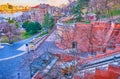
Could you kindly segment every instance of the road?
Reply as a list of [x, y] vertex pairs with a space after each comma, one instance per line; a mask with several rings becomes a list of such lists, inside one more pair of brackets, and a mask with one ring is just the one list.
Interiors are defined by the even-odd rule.
[[[47, 51], [50, 51], [54, 53], [56, 52], [60, 52], [63, 50], [61, 50], [56, 47], [54, 42], [55, 38], [54, 31], [40, 46], [37, 51], [28, 53], [26, 53], [23, 55], [13, 58], [8, 60], [0, 61], [0, 79], [18, 79], [18, 73], [20, 73], [20, 79], [30, 79], [29, 72], [29, 65], [31, 61], [32, 61], [35, 54], [37, 55], [37, 56], [42, 54]], [[14, 44], [11, 49], [11, 52], [14, 51], [14, 53], [19, 53], [20, 51], [19, 52], [15, 50], [12, 49], [15, 49], [27, 42], [29, 40], [24, 40], [24, 41], [17, 43]], [[4, 51], [7, 51], [5, 52], [9, 54], [9, 49]]]
[[38, 36], [40, 34], [36, 34], [38, 35], [34, 35], [33, 37], [17, 42], [16, 42], [11, 45], [7, 44], [3, 44], [1, 45], [5, 47], [3, 48], [1, 48], [0, 51], [0, 59], [7, 58], [13, 56], [14, 56], [23, 52], [22, 50], [18, 50], [18, 48], [19, 48], [25, 44], [29, 42], [34, 38]]

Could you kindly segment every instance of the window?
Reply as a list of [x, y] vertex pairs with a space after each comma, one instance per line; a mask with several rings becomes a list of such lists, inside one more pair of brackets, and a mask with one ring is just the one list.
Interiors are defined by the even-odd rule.
[[75, 42], [72, 42], [72, 48], [76, 48], [77, 46], [77, 42], [73, 41]]

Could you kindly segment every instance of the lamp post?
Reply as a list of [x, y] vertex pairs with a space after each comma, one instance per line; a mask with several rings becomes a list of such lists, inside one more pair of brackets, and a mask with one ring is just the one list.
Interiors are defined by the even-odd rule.
[[2, 39], [0, 37], [0, 48], [1, 46], [1, 41]]
[[1, 40], [1, 34], [2, 34], [0, 30], [0, 48], [1, 46], [1, 42], [2, 38]]

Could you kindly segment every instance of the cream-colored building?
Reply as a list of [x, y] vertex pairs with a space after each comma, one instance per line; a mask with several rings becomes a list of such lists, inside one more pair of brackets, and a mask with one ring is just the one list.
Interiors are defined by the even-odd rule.
[[22, 12], [27, 11], [30, 9], [28, 6], [22, 7], [24, 6], [15, 6], [8, 3], [6, 4], [4, 4], [0, 5], [0, 13], [9, 13], [9, 14], [17, 12], [21, 12], [22, 10]]

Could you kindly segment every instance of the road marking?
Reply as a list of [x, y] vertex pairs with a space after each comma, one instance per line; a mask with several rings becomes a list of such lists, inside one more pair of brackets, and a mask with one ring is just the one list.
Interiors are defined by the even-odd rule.
[[5, 47], [0, 45], [0, 49], [4, 48]]
[[26, 51], [26, 48], [25, 44], [23, 45], [16, 50], [25, 51]]
[[27, 53], [28, 52], [22, 52], [24, 53], [17, 54], [17, 55], [5, 58], [1, 58], [0, 61], [2, 61], [12, 59], [18, 57]]
[[[1, 58], [0, 61], [2, 61], [12, 59], [18, 57], [27, 53], [26, 51], [25, 53], [26, 48], [25, 50], [25, 45], [23, 45], [16, 50], [20, 50], [25, 51], [23, 53], [15, 55], [16, 56], [13, 56], [5, 58]], [[46, 41], [49, 37], [49, 36], [46, 38]], [[53, 33], [54, 33], [54, 32], [53, 31]], [[51, 32], [51, 34], [52, 34], [52, 33]]]

